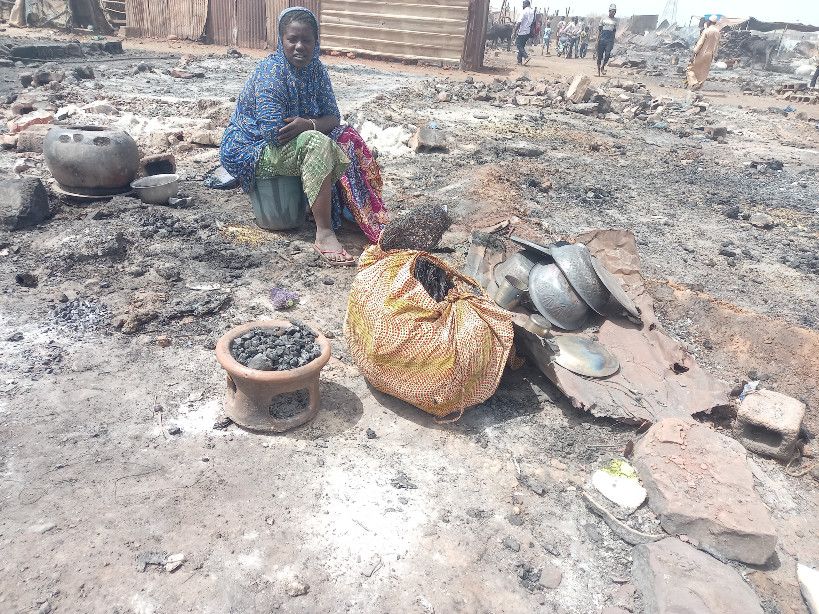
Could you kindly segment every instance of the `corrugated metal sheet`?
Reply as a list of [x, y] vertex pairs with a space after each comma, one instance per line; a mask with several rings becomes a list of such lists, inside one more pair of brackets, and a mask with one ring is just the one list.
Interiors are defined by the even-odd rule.
[[193, 40], [198, 40], [202, 37], [207, 17], [209, 0], [126, 0], [126, 25], [139, 36], [164, 38], [171, 35]]
[[267, 12], [267, 35], [268, 47], [274, 51], [278, 45], [278, 33], [277, 28], [278, 18], [282, 11], [290, 6], [290, 0], [267, 0], [266, 8]]
[[236, 5], [237, 42], [238, 46], [250, 48], [266, 48], [267, 42], [266, 0], [239, 0]]
[[321, 0], [321, 42], [324, 50], [352, 51], [357, 53], [398, 58], [460, 62], [462, 58], [469, 14], [470, 0], [420, 0], [416, 2], [391, 2], [371, 0]]
[[210, 0], [208, 11], [207, 31], [206, 32], [207, 39], [209, 43], [229, 46], [237, 44], [237, 34], [235, 22], [234, 0]]

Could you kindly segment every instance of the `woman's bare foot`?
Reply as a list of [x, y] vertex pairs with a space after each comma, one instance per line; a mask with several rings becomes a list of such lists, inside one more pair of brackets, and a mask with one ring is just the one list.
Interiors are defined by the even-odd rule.
[[333, 231], [319, 228], [316, 235], [315, 245], [322, 256], [328, 261], [335, 264], [341, 264], [354, 263], [355, 259], [346, 252]]

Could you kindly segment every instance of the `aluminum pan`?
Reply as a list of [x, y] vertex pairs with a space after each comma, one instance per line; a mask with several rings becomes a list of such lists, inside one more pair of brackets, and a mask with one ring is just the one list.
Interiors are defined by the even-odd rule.
[[500, 285], [506, 275], [511, 275], [527, 285], [531, 269], [537, 264], [538, 259], [534, 254], [523, 251], [519, 251], [511, 255], [504, 261], [495, 266], [493, 272], [493, 277], [496, 284]]
[[618, 303], [632, 316], [638, 320], [641, 319], [640, 312], [634, 303], [627, 294], [619, 281], [606, 267], [600, 260], [593, 256], [591, 258], [593, 268], [602, 282], [609, 291], [614, 300]]
[[565, 330], [575, 330], [581, 327], [586, 321], [590, 312], [589, 308], [583, 300], [572, 288], [567, 279], [555, 264], [537, 264], [531, 271], [529, 277], [529, 294], [532, 301], [540, 313], [556, 326]]
[[593, 377], [605, 377], [616, 373], [620, 366], [617, 357], [600, 344], [585, 336], [574, 334], [556, 334], [553, 338], [560, 351], [554, 358], [555, 363], [576, 374]]
[[567, 278], [574, 289], [591, 308], [599, 314], [604, 315], [604, 309], [609, 298], [609, 292], [603, 284], [594, 269], [591, 259], [591, 254], [586, 246], [578, 243], [573, 245], [553, 246], [551, 252], [556, 264]]

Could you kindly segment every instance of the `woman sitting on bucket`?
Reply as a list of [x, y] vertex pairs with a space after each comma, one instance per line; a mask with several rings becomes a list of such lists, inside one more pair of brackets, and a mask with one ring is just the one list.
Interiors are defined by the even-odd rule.
[[342, 207], [346, 207], [370, 240], [376, 243], [389, 218], [381, 198], [382, 182], [378, 165], [358, 133], [352, 128], [340, 125], [340, 115], [328, 74], [319, 58], [318, 23], [312, 12], [302, 7], [293, 7], [282, 12], [278, 21], [279, 43], [277, 51], [260, 62], [244, 87], [222, 141], [220, 156], [222, 164], [239, 182], [245, 193], [250, 190], [257, 177], [300, 176], [317, 228], [314, 247], [326, 261], [335, 265], [354, 265], [355, 261], [340, 244], [334, 232], [341, 225]]

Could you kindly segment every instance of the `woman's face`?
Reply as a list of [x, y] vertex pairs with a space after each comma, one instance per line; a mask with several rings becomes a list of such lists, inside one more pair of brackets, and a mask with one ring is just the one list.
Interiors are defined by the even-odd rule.
[[292, 65], [298, 68], [303, 68], [309, 66], [316, 48], [316, 39], [314, 29], [308, 24], [301, 22], [291, 22], [287, 27], [282, 37], [283, 48], [285, 56]]

